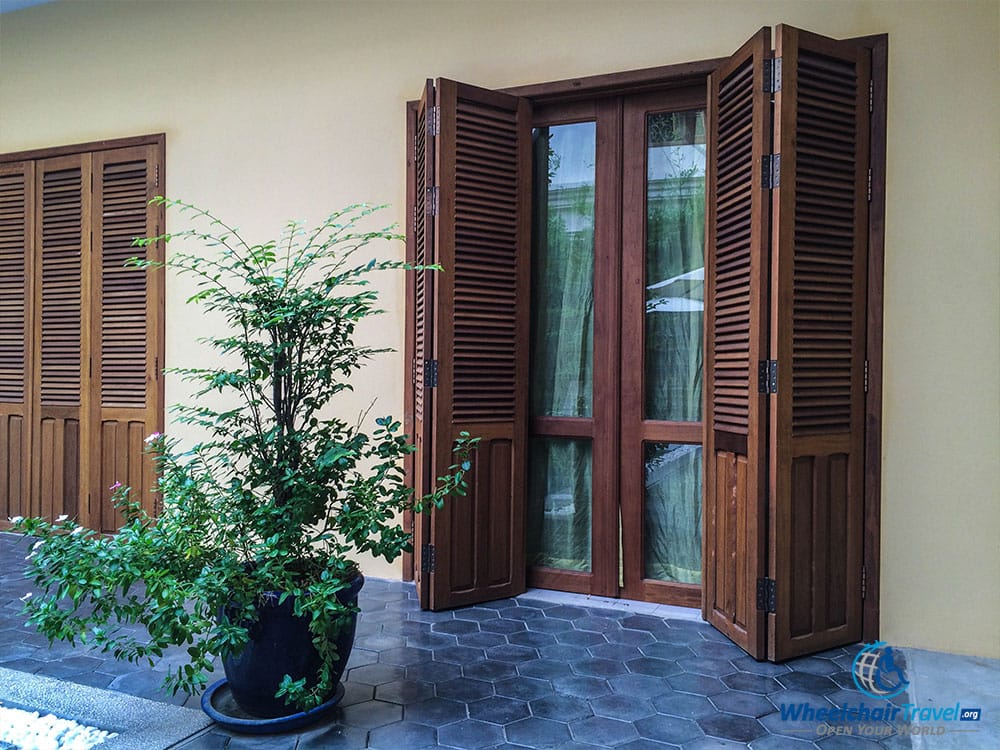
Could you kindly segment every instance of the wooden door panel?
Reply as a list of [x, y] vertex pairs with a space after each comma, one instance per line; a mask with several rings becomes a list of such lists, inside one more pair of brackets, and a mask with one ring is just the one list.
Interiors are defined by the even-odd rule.
[[31, 514], [43, 516], [52, 519], [64, 514], [77, 519], [81, 514], [81, 494], [83, 487], [81, 480], [81, 423], [77, 417], [48, 416], [43, 406], [41, 416], [35, 426], [34, 457], [34, 480], [35, 492], [32, 499]]
[[28, 161], [0, 165], [0, 524], [6, 524], [7, 517], [29, 514], [31, 387], [32, 357], [32, 312], [34, 221], [34, 165]]
[[160, 158], [156, 146], [142, 146], [101, 152], [94, 155], [93, 242], [91, 270], [94, 290], [91, 301], [92, 318], [97, 324], [91, 330], [93, 415], [94, 429], [89, 436], [93, 460], [88, 489], [91, 500], [90, 526], [104, 532], [114, 532], [125, 520], [111, 502], [110, 486], [118, 482], [131, 488], [131, 497], [152, 515], [157, 509], [153, 490], [155, 471], [152, 460], [143, 454], [145, 436], [162, 430], [162, 377], [159, 364], [162, 353], [162, 269], [147, 271], [125, 267], [127, 259], [137, 256], [156, 261], [163, 256], [160, 246], [135, 247], [134, 238], [158, 235], [162, 223], [161, 208], [148, 204], [156, 193]]
[[511, 596], [512, 582], [523, 576], [524, 556], [523, 541], [523, 525], [519, 522], [520, 512], [515, 506], [513, 444], [509, 431], [484, 429], [481, 425], [476, 433], [482, 440], [470, 459], [472, 466], [466, 477], [469, 489], [467, 496], [450, 498], [442, 509], [434, 511], [433, 538], [435, 553], [435, 577], [449, 581], [448, 606], [457, 606]]
[[90, 258], [91, 226], [91, 154], [44, 159], [36, 163], [36, 195], [37, 217], [35, 229], [34, 360], [32, 396], [32, 514], [54, 517], [64, 514], [86, 520], [90, 453], [87, 441], [80, 438], [89, 434], [90, 380], [90, 311], [87, 302], [91, 294]]
[[0, 523], [6, 522], [7, 517], [28, 514], [28, 451], [27, 424], [23, 414], [23, 405], [16, 405], [0, 404]]
[[[411, 433], [415, 451], [411, 459], [411, 485], [419, 498], [430, 492], [434, 478], [433, 440], [432, 435], [434, 393], [425, 376], [425, 370], [433, 352], [434, 288], [434, 271], [413, 271], [407, 282], [410, 295], [407, 322], [410, 385], [407, 394], [412, 406]], [[433, 82], [428, 80], [412, 114], [412, 154], [408, 177], [412, 210], [408, 213], [407, 260], [417, 266], [434, 264], [434, 228], [431, 190], [434, 182], [436, 136], [434, 132], [434, 103], [435, 93]], [[413, 572], [422, 606], [429, 606], [430, 590], [430, 573], [421, 569], [424, 561], [420, 552], [430, 541], [430, 516], [422, 513], [413, 520], [414, 545]]]
[[772, 358], [778, 362], [777, 392], [771, 402], [771, 576], [776, 582], [776, 612], [770, 615], [769, 658], [779, 660], [859, 640], [862, 635], [861, 585], [863, 550], [864, 473], [864, 360], [866, 329], [867, 212], [870, 52], [854, 42], [832, 40], [785, 26], [778, 26], [776, 54], [782, 59], [782, 88], [775, 95], [775, 148], [781, 155], [779, 186], [773, 191], [772, 320]]
[[438, 609], [514, 595], [525, 588], [524, 526], [527, 411], [528, 299], [530, 192], [530, 114], [526, 100], [442, 79], [435, 84], [434, 143], [434, 182], [425, 193], [432, 202], [434, 261], [445, 269], [434, 277], [432, 319], [434, 364], [437, 384], [433, 391], [432, 476], [441, 476], [454, 461], [452, 446], [463, 430], [482, 439], [473, 457], [468, 497], [453, 498], [431, 515], [425, 539], [433, 546], [435, 564], [423, 605]]
[[766, 571], [767, 509], [767, 424], [765, 396], [758, 392], [757, 368], [767, 351], [768, 301], [769, 211], [760, 176], [770, 134], [770, 102], [765, 90], [765, 65], [770, 55], [770, 29], [762, 29], [712, 75], [709, 87], [706, 223], [705, 320], [705, 393], [704, 450], [703, 617], [756, 658], [765, 657], [766, 634], [764, 613], [756, 610], [756, 581]]

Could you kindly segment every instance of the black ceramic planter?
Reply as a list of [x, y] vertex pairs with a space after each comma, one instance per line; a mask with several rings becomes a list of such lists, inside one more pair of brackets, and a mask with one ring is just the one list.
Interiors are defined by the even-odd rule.
[[[281, 698], [274, 697], [285, 674], [289, 674], [294, 681], [305, 677], [308, 684], [314, 684], [320, 661], [308, 628], [308, 617], [294, 616], [292, 596], [280, 604], [276, 593], [272, 603], [258, 606], [259, 620], [250, 629], [250, 640], [240, 654], [223, 658], [223, 664], [232, 698], [245, 714], [264, 719], [289, 716], [298, 712]], [[333, 637], [340, 658], [334, 669], [334, 685], [338, 684], [353, 647], [356, 627], [356, 614], [347, 620]], [[346, 588], [338, 593], [338, 600], [345, 605], [356, 605], [358, 595], [365, 578], [359, 573]]]

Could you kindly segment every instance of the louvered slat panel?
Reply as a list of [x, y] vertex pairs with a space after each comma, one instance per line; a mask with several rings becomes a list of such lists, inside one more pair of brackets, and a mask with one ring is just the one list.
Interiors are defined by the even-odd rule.
[[751, 372], [750, 353], [750, 301], [747, 291], [751, 268], [753, 164], [753, 58], [751, 57], [720, 81], [719, 94], [716, 188], [718, 200], [714, 218], [715, 246], [715, 314], [712, 319], [714, 352], [712, 369], [713, 428], [747, 435]]
[[124, 267], [127, 258], [143, 255], [143, 248], [133, 247], [133, 238], [147, 236], [147, 203], [151, 196], [147, 194], [147, 163], [144, 158], [120, 163], [104, 162], [101, 178], [101, 378], [100, 397], [102, 407], [144, 408], [146, 401], [147, 357], [147, 273]]
[[25, 173], [20, 170], [15, 172], [0, 174], [0, 402], [18, 404], [25, 403], [25, 384], [27, 353], [26, 343], [29, 333], [25, 326], [28, 311], [26, 267], [28, 248], [27, 240], [29, 221], [27, 214], [29, 206]]
[[795, 435], [849, 432], [852, 406], [852, 330], [854, 314], [854, 258], [856, 161], [856, 65], [802, 49], [798, 59], [796, 191], [793, 274], [794, 291], [792, 364], [793, 370], [792, 428]]
[[[429, 263], [427, 248], [427, 119], [426, 106], [421, 106], [418, 111], [415, 138], [416, 201], [413, 219], [413, 230], [415, 254], [414, 261], [416, 265], [424, 265]], [[426, 340], [427, 308], [426, 271], [417, 271], [415, 275], [414, 307], [415, 323], [414, 354], [414, 409], [418, 420], [422, 425], [425, 405], [424, 372], [424, 362], [427, 357]]]
[[45, 172], [41, 178], [41, 277], [40, 396], [41, 404], [55, 406], [79, 406], [81, 396], [81, 326], [83, 197], [82, 171], [79, 166]]
[[515, 322], [511, 315], [517, 278], [519, 229], [517, 213], [518, 155], [516, 112], [459, 99], [456, 116], [454, 314], [454, 350], [453, 411], [455, 421], [508, 420], [514, 417], [517, 386], [515, 375], [517, 348]]

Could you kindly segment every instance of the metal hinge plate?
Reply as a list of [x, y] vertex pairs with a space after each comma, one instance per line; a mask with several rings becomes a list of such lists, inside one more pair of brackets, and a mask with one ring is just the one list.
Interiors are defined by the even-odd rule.
[[434, 544], [423, 544], [421, 551], [421, 571], [425, 573], [435, 572], [436, 568], [436, 550]]
[[438, 361], [434, 359], [428, 359], [424, 361], [424, 387], [429, 388], [434, 388], [438, 386]]
[[872, 171], [870, 167], [867, 172], [867, 200], [870, 204], [872, 197]]
[[756, 595], [756, 610], [768, 613], [776, 613], [776, 583], [774, 579], [766, 578], [757, 578]]
[[764, 89], [765, 93], [775, 93], [781, 91], [782, 62], [782, 58], [774, 58], [764, 62]]
[[761, 164], [762, 188], [767, 189], [773, 189], [780, 186], [780, 154], [769, 154], [763, 156]]
[[758, 362], [758, 393], [763, 394], [776, 394], [778, 391], [778, 369], [776, 360], [763, 360]]
[[160, 179], [160, 168], [158, 164], [154, 168], [154, 187], [159, 189]]
[[864, 363], [864, 392], [868, 394], [869, 388], [869, 361], [866, 359]]
[[440, 106], [432, 106], [428, 108], [427, 115], [427, 135], [430, 137], [435, 137], [439, 135], [440, 131]]
[[873, 112], [874, 94], [874, 85], [873, 79], [869, 81], [869, 112], [871, 113]]
[[861, 573], [861, 597], [863, 601], [866, 597], [867, 589], [867, 580], [866, 567], [862, 566]]
[[428, 215], [437, 216], [439, 211], [439, 195], [440, 191], [438, 186], [433, 186], [426, 189], [425, 204], [425, 213]]

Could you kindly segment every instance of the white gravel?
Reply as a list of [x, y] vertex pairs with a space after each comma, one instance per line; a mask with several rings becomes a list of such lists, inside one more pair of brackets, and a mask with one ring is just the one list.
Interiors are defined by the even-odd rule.
[[90, 750], [116, 734], [81, 724], [71, 720], [62, 719], [50, 714], [42, 715], [37, 712], [31, 712], [0, 705], [0, 748], [11, 746], [20, 750]]

